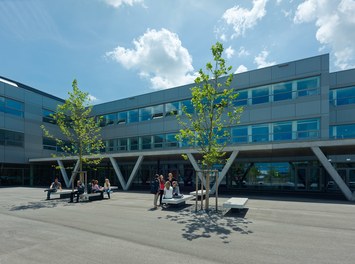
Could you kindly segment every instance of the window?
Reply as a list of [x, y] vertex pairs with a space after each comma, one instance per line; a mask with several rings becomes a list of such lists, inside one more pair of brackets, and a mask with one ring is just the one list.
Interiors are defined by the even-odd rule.
[[152, 114], [152, 107], [145, 107], [147, 108], [143, 108], [139, 109], [140, 121], [144, 121], [151, 120]]
[[117, 149], [117, 139], [112, 139], [108, 140], [108, 149], [106, 149], [110, 152], [118, 150]]
[[166, 134], [166, 142], [165, 146], [168, 148], [173, 147], [178, 147], [178, 142], [176, 138], [175, 139], [176, 134]]
[[53, 119], [53, 115], [55, 114], [55, 112], [50, 110], [44, 109], [42, 111], [42, 120], [43, 122], [55, 124], [57, 122]]
[[2, 112], [13, 115], [21, 117], [24, 117], [24, 103], [18, 101], [3, 97], [0, 96], [0, 112]]
[[330, 129], [330, 137], [336, 139], [342, 139], [351, 138], [355, 138], [355, 124], [348, 124], [346, 125], [331, 126]]
[[269, 141], [269, 127], [266, 123], [266, 125], [258, 125], [252, 126], [252, 142], [262, 142]]
[[289, 83], [281, 83], [273, 85], [273, 101], [278, 101], [292, 99], [292, 82], [287, 82]]
[[105, 125], [107, 126], [115, 124], [117, 119], [117, 113], [112, 113], [110, 114], [104, 115]]
[[174, 102], [170, 103], [166, 103], [165, 106], [165, 116], [177, 115], [178, 113], [179, 106], [179, 102]]
[[20, 147], [24, 147], [24, 133], [6, 130], [0, 129], [0, 145], [11, 146]]
[[237, 91], [238, 95], [236, 99], [235, 100], [234, 104], [237, 106], [243, 106], [247, 105], [248, 101], [248, 91], [246, 90], [242, 90], [244, 91]]
[[273, 126], [273, 140], [276, 141], [288, 140], [292, 140], [292, 122], [284, 122], [280, 123], [274, 123]]
[[139, 144], [139, 142], [138, 137], [131, 137], [133, 138], [129, 138], [129, 142], [130, 150], [138, 150]]
[[120, 138], [122, 139], [118, 139], [118, 150], [125, 151], [129, 148], [127, 148], [128, 146], [128, 140], [125, 138]]
[[153, 106], [152, 109], [152, 119], [162, 118], [164, 113], [163, 114], [164, 105], [155, 105], [157, 106]]
[[135, 110], [130, 110], [128, 113], [128, 122], [131, 123], [138, 122], [139, 120], [139, 114], [138, 109], [133, 109]]
[[153, 136], [154, 142], [154, 148], [163, 148], [164, 141], [165, 137], [164, 135], [155, 135]]
[[314, 95], [319, 93], [320, 81], [319, 77], [311, 77], [313, 78], [309, 78], [300, 80], [297, 81], [297, 95], [300, 97], [305, 96]]
[[191, 100], [184, 100], [186, 101], [182, 101], [181, 104], [181, 109], [185, 108], [187, 113], [192, 114], [194, 113], [194, 110]]
[[231, 132], [232, 138], [232, 143], [247, 143], [248, 141], [248, 126], [240, 126], [232, 128]]
[[297, 121], [297, 137], [298, 139], [311, 138], [318, 138], [319, 136], [319, 120], [301, 120]]
[[43, 147], [43, 149], [51, 150], [55, 150], [56, 152], [57, 148], [57, 145], [55, 140], [47, 137], [43, 137], [42, 141]]
[[253, 89], [252, 92], [252, 104], [258, 104], [265, 103], [269, 102], [269, 87], [267, 86], [268, 87], [264, 87]]
[[142, 143], [142, 147], [143, 151], [145, 149], [151, 149], [152, 147], [152, 137], [150, 136], [143, 136], [141, 137]]
[[355, 87], [350, 87], [346, 88], [343, 88], [331, 91], [331, 95], [332, 94], [334, 93], [334, 97], [335, 97], [333, 100], [335, 105], [340, 106], [340, 105], [355, 104]]
[[127, 122], [127, 112], [119, 112], [117, 115], [117, 124], [126, 124]]

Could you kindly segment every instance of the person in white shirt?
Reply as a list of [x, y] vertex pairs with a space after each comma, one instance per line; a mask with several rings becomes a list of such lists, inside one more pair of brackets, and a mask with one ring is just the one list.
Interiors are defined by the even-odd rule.
[[165, 199], [169, 199], [173, 198], [173, 189], [169, 181], [168, 180], [165, 184], [164, 193], [164, 197]]

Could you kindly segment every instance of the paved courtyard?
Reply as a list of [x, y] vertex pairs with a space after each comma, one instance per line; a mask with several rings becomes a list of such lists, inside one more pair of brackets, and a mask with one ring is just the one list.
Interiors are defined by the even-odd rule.
[[[339, 201], [306, 200], [302, 201], [287, 201], [268, 199], [250, 199], [247, 205], [248, 210], [226, 215], [212, 211], [210, 215], [194, 212], [194, 201], [190, 201], [187, 206], [180, 209], [152, 210], [153, 197], [150, 193], [117, 192], [112, 195], [113, 199], [75, 204], [68, 203], [68, 199], [55, 199], [47, 202], [42, 188], [0, 188], [0, 264], [15, 263], [133, 263], [206, 263], [280, 263], [284, 264], [291, 263], [355, 263], [355, 204]], [[228, 198], [219, 198], [220, 204]], [[209, 204], [214, 205], [215, 201], [212, 197]]]

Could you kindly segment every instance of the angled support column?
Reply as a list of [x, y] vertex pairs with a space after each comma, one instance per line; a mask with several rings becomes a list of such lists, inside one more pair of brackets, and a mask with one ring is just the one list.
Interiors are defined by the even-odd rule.
[[70, 186], [70, 182], [68, 178], [67, 173], [64, 166], [62, 161], [58, 159], [57, 158], [57, 162], [58, 164], [62, 175], [66, 186], [68, 189]]
[[80, 163], [79, 159], [78, 159], [75, 166], [70, 179], [69, 182], [69, 186], [71, 186], [73, 180], [79, 169], [79, 163]]
[[[231, 155], [228, 159], [227, 162], [221, 172], [221, 173], [218, 178], [218, 187], [222, 181], [233, 163], [239, 152], [239, 150], [234, 150]], [[211, 189], [210, 193], [213, 194], [215, 193], [216, 189], [216, 182]]]
[[139, 156], [137, 161], [133, 169], [126, 185], [126, 188], [123, 190], [127, 191], [129, 188], [132, 182], [135, 177], [140, 166], [144, 158], [144, 156]]
[[345, 183], [338, 173], [332, 165], [328, 160], [324, 154], [320, 149], [319, 147], [311, 147], [312, 150], [324, 167], [338, 186], [345, 196], [349, 201], [355, 201], [355, 194], [352, 193], [350, 189]]
[[69, 188], [70, 188], [74, 177], [76, 174], [78, 170], [79, 164], [79, 160], [77, 160], [77, 162], [75, 166], [70, 179], [68, 179], [67, 173], [64, 166], [62, 161], [58, 159], [57, 162], [60, 168], [63, 178], [65, 182], [66, 187]]
[[121, 185], [123, 190], [126, 190], [126, 183], [123, 177], [119, 167], [115, 158], [111, 157], [110, 156], [110, 160], [116, 174], [116, 176], [118, 179]]
[[206, 189], [206, 184], [205, 180], [202, 176], [202, 174], [201, 170], [194, 157], [191, 153], [188, 153], [187, 155], [189, 160], [194, 168], [196, 172], [198, 175], [199, 179], [203, 182], [203, 185]]

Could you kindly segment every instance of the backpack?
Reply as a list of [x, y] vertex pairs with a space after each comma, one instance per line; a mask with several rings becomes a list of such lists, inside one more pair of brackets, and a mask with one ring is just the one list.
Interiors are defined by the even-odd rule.
[[159, 188], [159, 181], [156, 179], [155, 179], [151, 181], [150, 189], [150, 193], [152, 194], [156, 194], [158, 192]]

